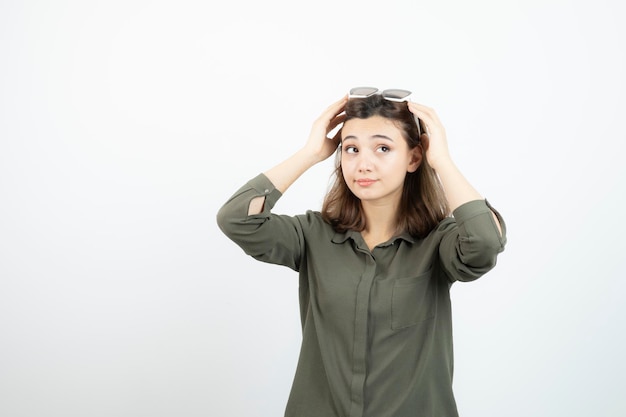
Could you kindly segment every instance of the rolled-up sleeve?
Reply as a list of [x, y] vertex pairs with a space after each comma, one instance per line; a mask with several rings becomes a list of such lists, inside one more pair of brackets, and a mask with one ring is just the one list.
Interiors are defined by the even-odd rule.
[[[263, 173], [244, 184], [217, 212], [217, 223], [219, 227], [226, 236], [242, 248], [245, 253], [261, 261], [283, 265], [298, 270], [304, 240], [300, 224], [296, 217], [272, 214], [271, 210], [282, 194]], [[257, 197], [264, 197], [265, 201], [262, 213], [248, 215], [250, 202]]]
[[[474, 200], [462, 205], [453, 211], [454, 222], [447, 223], [442, 231], [444, 234], [439, 249], [440, 260], [444, 270], [451, 281], [471, 281], [477, 279], [493, 268], [496, 264], [498, 254], [503, 251], [506, 243], [506, 226], [502, 217], [486, 200]], [[493, 214], [497, 217], [502, 233], [498, 229]]]

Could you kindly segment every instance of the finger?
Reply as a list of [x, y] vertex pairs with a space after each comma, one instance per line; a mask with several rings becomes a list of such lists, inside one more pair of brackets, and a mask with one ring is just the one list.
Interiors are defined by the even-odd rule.
[[347, 101], [347, 96], [327, 107], [324, 111], [316, 120], [314, 124], [319, 126], [321, 128], [322, 126], [326, 129], [333, 120], [337, 116], [344, 111], [345, 105]]
[[430, 135], [430, 133], [434, 131], [443, 130], [443, 126], [436, 113], [432, 108], [415, 103], [411, 103], [409, 106], [410, 111], [418, 118], [422, 121], [425, 133]]
[[420, 112], [433, 114], [435, 113], [434, 109], [425, 105], [415, 102], [410, 101], [408, 102], [408, 106], [412, 111], [415, 110], [420, 111]]
[[342, 132], [341, 127], [332, 138], [330, 138], [335, 144], [337, 147], [341, 141], [341, 134]]
[[423, 133], [420, 137], [420, 141], [422, 144], [424, 150], [427, 151], [429, 148], [430, 137], [427, 133]]
[[[326, 135], [327, 135], [337, 128], [337, 127], [345, 121], [346, 116], [343, 112], [347, 101], [347, 96], [344, 96], [343, 98], [334, 103], [330, 105], [320, 118], [319, 122], [325, 124], [325, 131]], [[328, 139], [336, 139], [334, 134], [333, 137]]]
[[411, 112], [423, 120], [427, 119], [431, 120], [436, 123], [440, 123], [438, 116], [434, 109], [430, 108], [430, 107], [413, 102], [409, 102], [408, 107]]
[[327, 129], [328, 131], [329, 132], [339, 125], [340, 124], [344, 122], [346, 118], [346, 114], [340, 114], [336, 116], [330, 121], [330, 122]]
[[341, 136], [340, 137], [342, 126], [346, 118], [345, 113], [337, 116], [331, 121], [327, 127], [326, 133], [326, 137], [331, 140], [332, 140], [338, 144], [340, 140]]
[[346, 95], [340, 99], [329, 106], [327, 108], [324, 114], [328, 114], [334, 116], [335, 116], [342, 112], [344, 109], [348, 99], [348, 95]]

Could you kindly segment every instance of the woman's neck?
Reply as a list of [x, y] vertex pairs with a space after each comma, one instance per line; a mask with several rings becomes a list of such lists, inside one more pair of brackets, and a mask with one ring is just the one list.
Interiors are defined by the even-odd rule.
[[388, 241], [397, 231], [397, 204], [371, 204], [361, 202], [366, 221], [366, 226], [361, 234], [370, 249], [381, 243]]

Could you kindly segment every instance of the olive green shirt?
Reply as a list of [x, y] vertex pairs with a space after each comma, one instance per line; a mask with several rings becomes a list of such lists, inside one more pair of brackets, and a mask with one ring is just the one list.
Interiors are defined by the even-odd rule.
[[[452, 417], [458, 415], [452, 389], [453, 367], [452, 321], [449, 289], [454, 281], [473, 281], [494, 267], [497, 255], [505, 246], [505, 225], [500, 215], [483, 200], [471, 201], [457, 208], [451, 217], [444, 219], [426, 238], [417, 239], [407, 234], [398, 235], [370, 251], [359, 232], [338, 233], [314, 210], [297, 216], [278, 215], [270, 211], [282, 195], [262, 173], [239, 189], [220, 209], [217, 218], [221, 230], [249, 255], [261, 261], [286, 266], [299, 272], [299, 300], [303, 335], [300, 355], [285, 413], [286, 417]], [[264, 212], [254, 215], [247, 215], [250, 200], [265, 195]], [[497, 214], [503, 232], [500, 236], [491, 211]]]

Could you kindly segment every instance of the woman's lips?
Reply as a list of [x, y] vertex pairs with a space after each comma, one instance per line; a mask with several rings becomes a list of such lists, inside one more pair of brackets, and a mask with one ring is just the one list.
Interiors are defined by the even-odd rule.
[[375, 183], [377, 181], [373, 179], [359, 179], [355, 182], [359, 185], [365, 187], [369, 186]]

